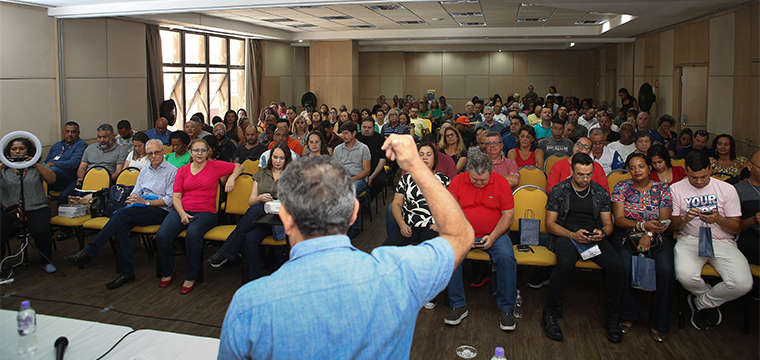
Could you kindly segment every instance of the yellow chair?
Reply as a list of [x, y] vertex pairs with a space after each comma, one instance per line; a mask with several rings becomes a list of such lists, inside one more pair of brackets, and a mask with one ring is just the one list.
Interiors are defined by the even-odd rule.
[[[91, 191], [96, 191], [110, 187], [111, 175], [107, 169], [100, 167], [93, 167], [87, 171], [83, 180], [82, 190]], [[50, 226], [71, 227], [77, 237], [80, 250], [84, 248], [84, 233], [83, 224], [92, 219], [90, 213], [83, 216], [71, 218], [60, 216], [55, 216], [50, 219]]]
[[544, 169], [545, 174], [549, 174], [551, 170], [555, 163], [561, 160], [567, 159], [569, 157], [567, 156], [553, 155], [545, 160]]
[[576, 268], [587, 269], [600, 270], [603, 268], [590, 260], [584, 260], [580, 259], [576, 262], [575, 266]]
[[[249, 209], [248, 200], [250, 196], [254, 182], [251, 175], [247, 174], [242, 174], [235, 180], [235, 187], [232, 192], [228, 193], [226, 204], [226, 213], [233, 215], [243, 215]], [[204, 235], [204, 239], [218, 241], [225, 241], [234, 230], [237, 225], [220, 225], [211, 229]]]
[[137, 178], [139, 175], [140, 170], [134, 167], [129, 167], [122, 170], [120, 174], [117, 176], [116, 183], [117, 184], [129, 186], [133, 186], [136, 184]]
[[106, 169], [102, 167], [93, 167], [87, 171], [83, 180], [82, 190], [91, 191], [95, 191], [99, 190], [103, 188], [109, 188], [111, 184], [111, 176], [110, 172]]
[[166, 154], [172, 153], [173, 151], [173, 150], [172, 146], [168, 145], [163, 145], [165, 153]]
[[545, 223], [546, 213], [546, 206], [548, 195], [544, 189], [535, 185], [527, 185], [519, 187], [513, 191], [514, 205], [514, 221], [508, 230], [519, 231], [519, 218], [530, 218], [530, 212], [532, 211], [532, 218], [540, 220], [540, 232], [545, 233], [546, 231]]
[[715, 173], [710, 176], [718, 180], [725, 181], [731, 178], [732, 177], [730, 174], [724, 173]]
[[513, 250], [517, 265], [532, 266], [538, 266], [542, 267], [553, 266], [556, 264], [556, 257], [555, 253], [549, 250], [544, 246], [535, 246], [531, 245], [530, 248], [534, 251], [526, 252], [522, 252], [518, 251], [516, 244]]
[[674, 166], [680, 166], [684, 168], [685, 170], [685, 159], [671, 159], [671, 165]]
[[618, 169], [611, 172], [607, 177], [610, 194], [612, 192], [616, 184], [622, 180], [631, 179], [631, 174], [626, 170], [622, 169]]
[[255, 160], [255, 161], [248, 159], [242, 162], [242, 164], [244, 168], [244, 172], [249, 174], [252, 176], [256, 174], [259, 170], [259, 160]]
[[541, 189], [546, 190], [547, 184], [547, 176], [541, 169], [536, 166], [529, 165], [523, 167], [519, 169], [520, 177], [518, 188], [527, 185], [534, 185], [540, 187]]

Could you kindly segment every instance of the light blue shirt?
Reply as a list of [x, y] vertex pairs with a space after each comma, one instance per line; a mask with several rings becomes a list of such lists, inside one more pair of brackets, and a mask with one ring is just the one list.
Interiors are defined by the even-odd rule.
[[550, 122], [550, 127], [547, 129], [541, 126], [540, 122], [533, 127], [536, 133], [536, 136], [537, 140], [540, 140], [547, 137], [551, 137], [552, 136], [551, 131], [551, 124]]
[[170, 130], [166, 130], [163, 135], [158, 134], [155, 128], [153, 128], [148, 130], [144, 133], [151, 139], [157, 139], [161, 141], [165, 145], [170, 145], [170, 141], [169, 137], [171, 133], [171, 131]]
[[172, 200], [173, 186], [176, 174], [178, 169], [167, 161], [165, 160], [155, 169], [150, 165], [144, 167], [139, 174], [134, 188], [132, 194], [140, 196], [147, 195], [155, 195], [159, 199], [164, 201], [167, 206], [160, 207], [168, 212], [171, 210]]
[[237, 291], [227, 311], [221, 335], [218, 359], [408, 359], [417, 315], [422, 306], [446, 287], [452, 274], [455, 258], [451, 246], [442, 238], [435, 238], [417, 246], [376, 248], [371, 254], [355, 249], [346, 235], [336, 235], [306, 240], [298, 243], [291, 249], [289, 260], [273, 274], [248, 283]]

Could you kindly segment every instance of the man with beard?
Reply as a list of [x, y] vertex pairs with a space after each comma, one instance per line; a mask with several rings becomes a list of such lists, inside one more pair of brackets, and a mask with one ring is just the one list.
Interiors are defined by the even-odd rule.
[[249, 126], [245, 131], [245, 143], [237, 147], [233, 155], [234, 163], [240, 163], [249, 159], [253, 161], [259, 160], [262, 153], [267, 150], [267, 146], [259, 142], [258, 137], [258, 129], [254, 126]]
[[216, 159], [224, 161], [231, 162], [234, 157], [234, 154], [236, 150], [236, 146], [226, 135], [226, 126], [221, 122], [214, 125], [213, 134], [217, 141], [218, 145], [219, 153]]

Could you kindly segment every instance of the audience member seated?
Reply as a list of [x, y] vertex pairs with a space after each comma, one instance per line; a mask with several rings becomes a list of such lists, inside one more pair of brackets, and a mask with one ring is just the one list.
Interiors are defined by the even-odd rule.
[[618, 93], [621, 100], [621, 109], [627, 111], [632, 108], [636, 110], [640, 109], [636, 98], [630, 95], [630, 94], [626, 88], [620, 88]]
[[[611, 120], [609, 115], [605, 113], [605, 114], [598, 116], [599, 128], [602, 129], [606, 137], [605, 141], [607, 141], [605, 145], [610, 143], [616, 141], [620, 140], [619, 127], [613, 124]], [[612, 129], [614, 126], [615, 130]]]
[[115, 140], [118, 145], [124, 147], [128, 153], [132, 151], [132, 137], [137, 132], [133, 130], [129, 121], [127, 120], [122, 120], [117, 123], [117, 129], [118, 133], [115, 137]]
[[540, 123], [541, 121], [541, 113], [543, 108], [542, 105], [536, 105], [532, 108], [534, 111], [528, 115], [527, 119], [530, 124], [530, 126], [534, 126]]
[[568, 120], [575, 125], [575, 129], [571, 141], [575, 142], [582, 137], [588, 137], [588, 129], [578, 122], [580, 117], [578, 110], [573, 109], [568, 112]]
[[684, 168], [680, 166], [672, 166], [670, 156], [668, 150], [662, 145], [658, 144], [651, 147], [648, 152], [648, 156], [651, 160], [653, 169], [650, 173], [650, 179], [671, 185], [686, 177], [686, 172]]
[[634, 139], [635, 152], [646, 155], [649, 149], [653, 143], [652, 134], [643, 131], [635, 132]]
[[409, 134], [410, 132], [409, 128], [405, 125], [399, 122], [399, 115], [400, 111], [397, 109], [391, 109], [387, 115], [387, 119], [385, 123], [381, 129], [381, 134], [386, 137], [390, 136], [392, 134], [398, 134], [400, 135], [405, 134]]
[[[567, 286], [576, 263], [581, 257], [579, 251], [595, 247], [599, 254], [589, 259], [604, 269], [605, 273], [606, 297], [604, 315], [604, 326], [609, 341], [619, 344], [622, 340], [622, 331], [620, 325], [620, 304], [624, 285], [624, 273], [623, 264], [614, 248], [606, 238], [613, 230], [610, 198], [607, 189], [590, 180], [598, 171], [591, 157], [584, 153], [576, 153], [572, 158], [572, 176], [553, 187], [549, 194], [546, 207], [546, 227], [548, 232], [555, 236], [548, 246], [557, 255], [557, 264], [551, 275], [541, 321], [546, 336], [555, 341], [560, 341], [564, 338], [557, 319], [562, 317], [562, 296]], [[557, 168], [556, 164], [552, 171]]]
[[321, 132], [316, 130], [308, 134], [307, 139], [307, 144], [304, 155], [332, 155], [332, 149], [328, 147], [324, 138]]
[[536, 135], [535, 138], [539, 140], [552, 136], [551, 129], [552, 123], [551, 121], [554, 116], [553, 112], [551, 107], [544, 107], [541, 111], [540, 115], [541, 121], [533, 126]]
[[[516, 276], [517, 267], [512, 244], [506, 232], [514, 221], [514, 202], [510, 185], [501, 175], [494, 173], [492, 161], [486, 156], [479, 154], [470, 159], [467, 172], [458, 175], [451, 181], [449, 189], [462, 208], [468, 221], [475, 229], [475, 243], [472, 248], [478, 248], [488, 253], [495, 267], [498, 284], [496, 292], [497, 298], [499, 324], [500, 330], [515, 330], [516, 324], [514, 316]], [[457, 266], [447, 288], [451, 310], [445, 318], [444, 322], [449, 325], [458, 325], [468, 314], [462, 278], [462, 266]], [[497, 139], [501, 142], [498, 133], [491, 132]], [[488, 136], [488, 141], [493, 141], [494, 137]], [[502, 156], [500, 148], [498, 154]]]
[[273, 147], [274, 143], [282, 141], [282, 142], [286, 142], [288, 146], [294, 153], [299, 154], [303, 154], [303, 149], [300, 141], [293, 139], [289, 134], [289, 127], [287, 123], [287, 119], [278, 119], [276, 124], [277, 126], [277, 130], [275, 130], [273, 142], [270, 143], [268, 147], [270, 149]]
[[224, 191], [229, 192], [234, 189], [235, 181], [238, 176], [243, 170], [243, 165], [207, 159], [209, 148], [208, 144], [203, 139], [198, 139], [190, 143], [190, 151], [192, 155], [192, 162], [187, 166], [180, 168], [177, 172], [173, 186], [172, 204], [174, 209], [166, 216], [155, 236], [156, 243], [161, 265], [160, 271], [162, 276], [159, 287], [164, 288], [168, 287], [176, 276], [176, 270], [174, 264], [173, 244], [175, 239], [180, 232], [187, 230], [185, 238], [187, 265], [185, 280], [180, 290], [180, 294], [187, 294], [193, 290], [197, 280], [198, 273], [200, 268], [204, 234], [216, 224], [216, 200], [217, 184], [220, 179], [228, 176]]
[[[278, 142], [283, 142], [287, 144], [291, 150], [291, 156], [294, 160], [299, 157], [298, 153], [290, 146], [292, 142], [296, 143], [300, 146], [298, 142], [289, 137], [287, 128], [283, 127], [280, 127], [275, 130], [274, 141], [269, 144], [269, 149], [261, 154], [259, 158], [259, 167], [263, 168], [267, 167], [267, 163], [270, 157], [271, 151], [274, 145]], [[302, 152], [302, 148], [298, 150]]]
[[236, 146], [244, 143], [244, 129], [238, 126], [238, 113], [233, 110], [228, 110], [225, 114], [224, 118], [225, 132], [225, 136], [231, 140]]
[[[570, 158], [556, 162], [551, 169], [547, 177], [547, 192], [551, 191], [554, 186], [572, 176], [572, 160], [576, 154], [582, 153], [587, 155], [591, 154], [592, 141], [584, 136], [583, 138], [579, 139], [573, 148], [573, 154]], [[594, 169], [592, 177], [593, 181], [602, 186], [609, 191], [609, 185], [603, 167], [592, 159]]]
[[595, 162], [600, 164], [604, 170], [606, 177], [614, 170], [623, 168], [625, 164], [621, 156], [615, 151], [611, 150], [607, 147], [604, 132], [601, 128], [595, 128], [590, 131], [589, 137], [592, 143], [591, 155]]
[[[231, 140], [227, 135], [227, 129], [223, 123], [217, 123], [214, 127], [214, 138], [216, 138], [217, 146], [219, 150], [219, 154], [217, 154], [216, 158], [223, 161], [230, 162], [235, 159], [235, 152], [237, 149], [237, 142]], [[226, 117], [230, 115], [224, 116]]]
[[163, 145], [170, 145], [170, 141], [169, 137], [171, 133], [168, 129], [168, 122], [166, 118], [161, 117], [156, 120], [155, 127], [146, 131], [145, 134], [148, 135], [149, 139], [157, 139], [161, 141]]
[[439, 143], [440, 151], [451, 157], [455, 161], [457, 173], [462, 172], [467, 164], [467, 157], [468, 153], [460, 134], [456, 128], [451, 127], [447, 127], [444, 131], [443, 135]]
[[385, 140], [384, 137], [375, 131], [375, 123], [373, 117], [366, 117], [361, 120], [360, 132], [356, 136], [357, 140], [365, 144], [369, 148], [371, 156], [371, 162], [370, 167], [371, 171], [367, 179], [367, 185], [370, 189], [370, 193], [371, 199], [374, 199], [377, 195], [381, 193], [384, 188], [387, 184], [387, 177], [385, 171], [386, 157], [385, 152], [381, 148]]
[[529, 126], [524, 126], [519, 130], [518, 141], [518, 145], [516, 148], [509, 151], [507, 157], [511, 160], [516, 162], [518, 169], [525, 166], [537, 166], [543, 170], [544, 166], [544, 152], [537, 147], [537, 142], [534, 128]]
[[[589, 131], [595, 128], [600, 127], [596, 118], [596, 108], [590, 107], [584, 110], [583, 115], [578, 118], [578, 125], [583, 126]], [[588, 137], [588, 132], [583, 135]]]
[[415, 106], [411, 106], [409, 114], [409, 122], [414, 125], [415, 135], [421, 138], [424, 134], [429, 133], [432, 131], [431, 125], [429, 120], [419, 117], [419, 109]]
[[[370, 174], [371, 168], [371, 153], [368, 147], [364, 144], [356, 140], [356, 128], [354, 123], [347, 123], [341, 126], [341, 135], [344, 141], [334, 149], [333, 155], [346, 169], [354, 182], [355, 192], [357, 197], [368, 188], [367, 178]], [[348, 231], [348, 235], [351, 239], [359, 235], [361, 223], [361, 212], [359, 213], [356, 220]]]
[[658, 120], [658, 127], [657, 131], [660, 136], [662, 140], [662, 145], [667, 147], [671, 141], [675, 140], [677, 136], [676, 132], [671, 131], [672, 126], [676, 123], [675, 119], [669, 114], [666, 114], [661, 116]]
[[714, 153], [712, 157], [710, 158], [712, 174], [726, 174], [732, 177], [736, 177], [736, 179], [732, 179], [732, 182], [738, 182], [738, 177], [744, 168], [747, 167], [747, 158], [743, 156], [736, 156], [736, 146], [734, 138], [730, 135], [726, 134], [722, 134], [715, 137], [712, 145]]
[[482, 116], [475, 113], [475, 106], [472, 101], [468, 101], [465, 105], [465, 112], [456, 114], [454, 118], [458, 120], [461, 116], [465, 116], [468, 120], [468, 124], [476, 124], [482, 121]]
[[200, 139], [210, 135], [213, 129], [210, 125], [205, 122], [205, 117], [203, 113], [197, 112], [190, 117], [190, 120], [196, 122], [197, 126], [197, 135]]
[[501, 136], [495, 132], [489, 132], [483, 131], [485, 134], [485, 153], [492, 161], [492, 171], [497, 174], [504, 176], [512, 189], [516, 189], [520, 179], [519, 168], [516, 162], [503, 155]]
[[688, 128], [683, 128], [680, 132], [677, 139], [675, 139], [669, 143], [668, 148], [669, 153], [671, 158], [675, 158], [675, 156], [680, 149], [692, 145], [693, 135], [692, 130]]
[[146, 148], [146, 143], [150, 140], [146, 134], [142, 132], [137, 132], [133, 137], [132, 135], [133, 150], [128, 154], [123, 166], [123, 170], [127, 168], [132, 167], [142, 170], [146, 166], [151, 164], [151, 160], [147, 157]]
[[[735, 235], [741, 233], [741, 202], [736, 190], [732, 185], [711, 177], [710, 161], [708, 156], [701, 151], [693, 151], [686, 156], [685, 161], [687, 178], [676, 183], [671, 188], [673, 199], [673, 217], [670, 229], [680, 232], [674, 247], [676, 278], [689, 293], [688, 303], [692, 311], [691, 323], [697, 330], [704, 330], [711, 326], [717, 326], [723, 320], [719, 308], [724, 303], [738, 298], [749, 292], [752, 285], [752, 277], [747, 260], [737, 247], [735, 241]], [[712, 258], [702, 257], [700, 238], [702, 227], [710, 229], [714, 254]], [[709, 262], [715, 268], [722, 281], [710, 287], [701, 276], [703, 265]]]
[[[47, 273], [53, 273], [58, 270], [49, 261], [52, 257], [52, 233], [50, 225], [51, 211], [43, 183], [52, 184], [56, 182], [56, 174], [43, 161], [39, 161], [26, 169], [14, 169], [0, 163], [0, 202], [4, 211], [0, 215], [0, 258], [5, 259], [7, 242], [22, 229], [14, 224], [19, 218], [13, 219], [12, 215], [7, 212], [10, 206], [20, 206], [27, 221], [22, 224], [34, 240], [34, 244], [40, 252], [47, 260], [43, 259], [44, 269]], [[38, 150], [30, 139], [19, 137], [9, 140], [3, 151], [5, 157], [11, 161], [30, 161]], [[70, 131], [74, 126], [67, 125]], [[71, 145], [67, 150], [71, 151]], [[73, 135], [73, 132], [67, 133]]]
[[318, 125], [322, 122], [320, 113], [316, 111], [314, 111], [311, 115], [309, 119], [311, 120], [306, 122], [307, 123], [309, 131], [314, 131]]
[[517, 139], [520, 128], [525, 125], [524, 120], [515, 112], [510, 112], [508, 118], [509, 122], [509, 126], [504, 128], [501, 133], [503, 145], [502, 151], [506, 157], [509, 151], [517, 147]]
[[[741, 202], [742, 218], [740, 225], [741, 232], [737, 240], [738, 248], [745, 256], [750, 264], [760, 265], [760, 165], [760, 151], [755, 151], [747, 163], [750, 173], [749, 180], [737, 183], [735, 187]], [[755, 287], [754, 295], [757, 299], [757, 287]]]
[[250, 207], [238, 222], [235, 229], [226, 240], [221, 248], [213, 255], [207, 261], [211, 266], [217, 268], [229, 261], [235, 261], [241, 252], [243, 256], [243, 284], [261, 277], [259, 261], [260, 253], [259, 248], [261, 243], [267, 236], [272, 235], [278, 240], [283, 239], [285, 234], [281, 231], [273, 231], [273, 226], [255, 223], [254, 220], [265, 214], [264, 204], [278, 198], [278, 182], [283, 171], [292, 160], [289, 149], [284, 142], [277, 142], [272, 149], [272, 158], [266, 168], [262, 169], [253, 175], [254, 182], [248, 202]]
[[632, 123], [625, 123], [621, 124], [619, 133], [620, 135], [620, 140], [610, 143], [606, 146], [611, 150], [616, 151], [623, 159], [627, 159], [628, 155], [636, 151], [636, 146], [634, 143], [634, 137], [635, 131]]
[[499, 133], [501, 133], [505, 126], [504, 124], [495, 120], [494, 111], [492, 107], [485, 107], [483, 111], [483, 116], [484, 120], [476, 125], [476, 128], [483, 128], [488, 131], [493, 131]]
[[63, 140], [56, 143], [51, 147], [44, 161], [51, 171], [57, 175], [54, 183], [50, 184], [49, 189], [57, 191], [62, 191], [70, 184], [76, 180], [78, 166], [87, 147], [87, 143], [79, 137], [80, 133], [79, 125], [75, 122], [71, 121], [64, 124], [63, 135]]
[[119, 277], [106, 285], [106, 289], [115, 289], [125, 284], [135, 280], [135, 270], [132, 255], [131, 229], [136, 226], [160, 225], [171, 209], [173, 186], [177, 168], [164, 159], [164, 150], [162, 142], [157, 139], [150, 139], [145, 146], [150, 165], [145, 167], [139, 173], [134, 188], [125, 203], [126, 207], [120, 209], [114, 213], [106, 224], [98, 233], [95, 240], [87, 245], [84, 249], [75, 254], [63, 257], [65, 261], [75, 266], [81, 266], [90, 262], [111, 238], [115, 236], [117, 262], [119, 270]]
[[[273, 134], [276, 129], [275, 121], [278, 118], [270, 113], [264, 116], [264, 121], [260, 123], [258, 131], [260, 135], [259, 136], [259, 142], [268, 145], [272, 140]], [[272, 130], [270, 134], [270, 130], [269, 132], [270, 126]]]
[[176, 167], [179, 168], [190, 163], [190, 153], [187, 148], [190, 143], [190, 138], [186, 132], [180, 131], [175, 131], [170, 134], [170, 140], [172, 148], [172, 152], [165, 155], [165, 160]]
[[[478, 129], [474, 130], [470, 129], [471, 122], [467, 116], [460, 116], [456, 118], [455, 128], [459, 131], [462, 138], [465, 148], [469, 148], [476, 145], [475, 139]], [[482, 131], [486, 132], [484, 129]]]
[[688, 146], [682, 147], [677, 151], [674, 158], [679, 159], [685, 159], [686, 156], [693, 151], [698, 150], [703, 153], [709, 157], [714, 156], [713, 150], [707, 146], [709, 138], [709, 133], [704, 130], [697, 130], [694, 134], [692, 145]]
[[302, 147], [302, 151], [306, 144], [306, 136], [308, 133], [307, 125], [305, 120], [302, 116], [298, 116], [293, 120], [293, 124], [291, 126], [291, 135], [290, 135], [292, 139], [298, 141]]
[[184, 131], [189, 137], [191, 141], [193, 141], [199, 138], [203, 138], [198, 136], [201, 132], [199, 124], [197, 122], [190, 120], [188, 120], [184, 125]]
[[336, 134], [333, 130], [333, 125], [326, 122], [321, 122], [317, 129], [322, 133], [324, 137], [328, 147], [333, 151], [338, 146], [344, 142], [342, 138]]
[[[651, 164], [649, 159], [645, 154], [630, 154], [625, 165], [633, 178], [618, 182], [614, 187], [611, 198], [613, 215], [616, 228], [609, 240], [622, 260], [625, 277], [620, 313], [621, 327], [624, 334], [629, 332], [634, 322], [639, 320], [639, 299], [634, 288], [630, 286], [632, 279], [632, 257], [642, 253], [655, 261], [656, 290], [652, 293], [649, 315], [650, 333], [655, 341], [662, 342], [669, 329], [669, 311], [674, 282], [673, 243], [665, 233], [669, 225], [660, 226], [661, 222], [670, 219], [672, 210], [672, 197], [668, 185], [662, 182], [657, 182], [650, 179]], [[622, 242], [627, 233], [641, 233], [637, 246], [638, 253], [634, 253]], [[652, 238], [658, 234], [662, 240], [656, 249], [652, 247]], [[655, 145], [663, 149], [662, 145]]]
[[250, 126], [244, 130], [245, 136], [245, 142], [237, 147], [232, 157], [235, 163], [241, 163], [247, 160], [258, 161], [261, 155], [261, 154], [267, 150], [267, 146], [258, 142], [258, 129], [254, 126]]
[[441, 111], [441, 122], [453, 122], [458, 118], [454, 116], [454, 110], [452, 105], [448, 104], [447, 99], [443, 96], [439, 96], [439, 100]]
[[537, 147], [544, 152], [544, 157], [547, 159], [554, 155], [561, 156], [571, 156], [572, 154], [573, 142], [563, 136], [564, 128], [565, 128], [564, 123], [558, 117], [552, 117], [551, 136], [540, 140]]

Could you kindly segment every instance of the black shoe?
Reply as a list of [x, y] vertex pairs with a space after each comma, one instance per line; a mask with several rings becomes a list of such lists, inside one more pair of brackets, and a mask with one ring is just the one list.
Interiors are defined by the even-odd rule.
[[73, 235], [73, 230], [70, 228], [64, 228], [57, 234], [56, 239], [57, 241], [61, 241], [65, 240], [71, 236]]
[[116, 279], [110, 283], [106, 284], [106, 286], [109, 290], [118, 288], [119, 287], [127, 283], [135, 281], [135, 276], [133, 275], [131, 276], [120, 276]]
[[535, 273], [532, 279], [528, 282], [528, 286], [532, 288], [537, 289], [549, 284], [550, 281], [551, 271], [547, 271], [548, 269], [540, 268], [536, 269]]
[[221, 267], [224, 264], [229, 261], [219, 252], [217, 252], [208, 259], [207, 261], [212, 267], [217, 268]]
[[615, 318], [607, 318], [604, 324], [607, 335], [608, 340], [614, 343], [621, 343], [623, 339], [623, 334], [620, 323], [619, 319]]
[[360, 230], [358, 229], [349, 229], [347, 233], [347, 236], [351, 239], [353, 239], [359, 236], [360, 232]]
[[67, 256], [64, 257], [64, 260], [70, 264], [74, 266], [81, 266], [86, 264], [90, 262], [92, 258], [87, 254], [83, 251], [79, 251], [79, 252], [73, 255]]
[[719, 325], [722, 321], [722, 314], [719, 309], [720, 308], [715, 307], [717, 308], [711, 308], [706, 310], [706, 316], [705, 318], [707, 322], [710, 326], [715, 326]]
[[691, 324], [698, 330], [705, 330], [708, 328], [709, 324], [706, 318], [708, 310], [705, 309], [701, 310], [697, 308], [696, 302], [696, 298], [693, 294], [689, 293], [687, 297], [687, 301], [691, 310], [692, 315], [691, 318]]
[[562, 332], [555, 317], [551, 312], [544, 309], [541, 322], [541, 326], [543, 327], [545, 335], [551, 339], [557, 341], [562, 341], [564, 337]]
[[464, 307], [454, 308], [448, 313], [444, 320], [444, 323], [450, 325], [456, 325], [460, 324], [463, 319], [468, 316], [468, 309], [465, 305]]

